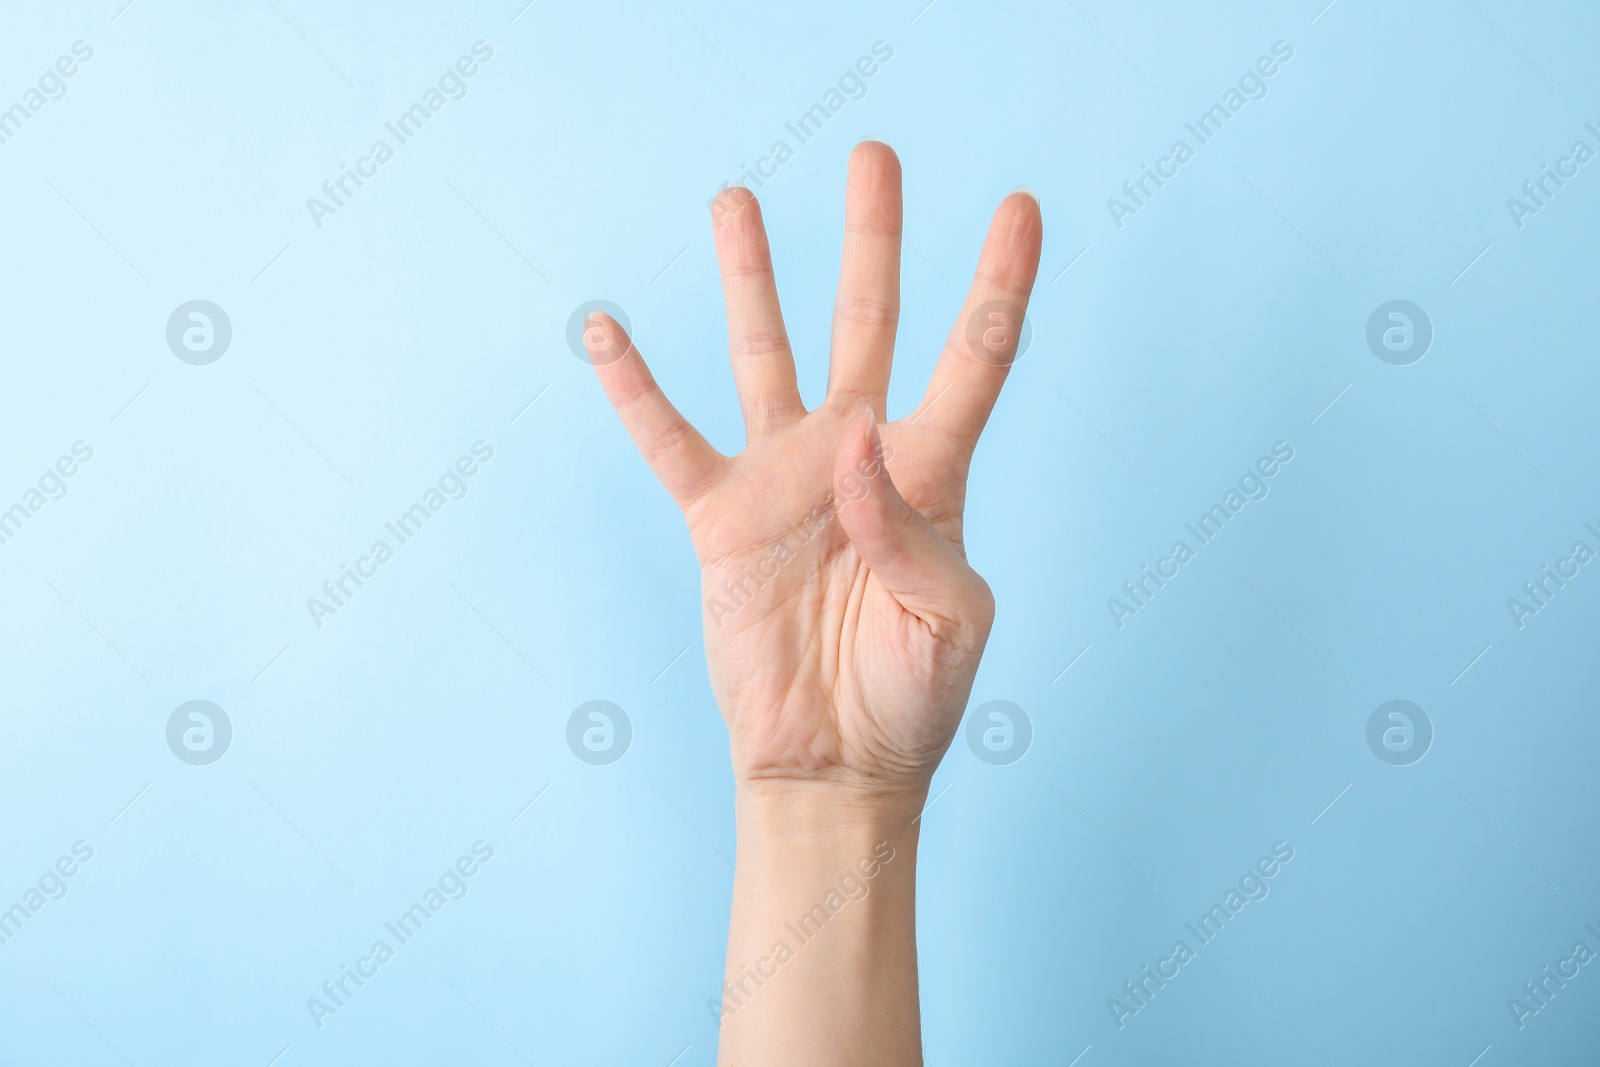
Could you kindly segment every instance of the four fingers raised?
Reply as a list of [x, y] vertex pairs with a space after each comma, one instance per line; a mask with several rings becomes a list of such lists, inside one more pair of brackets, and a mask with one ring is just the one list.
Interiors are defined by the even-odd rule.
[[[962, 443], [970, 454], [991, 412], [1014, 359], [1041, 252], [1042, 224], [1037, 198], [1020, 191], [1004, 199], [993, 217], [962, 312], [946, 342], [924, 400], [908, 421], [932, 427]], [[899, 312], [899, 275], [902, 216], [901, 173], [897, 157], [886, 144], [867, 140], [852, 153], [847, 188], [844, 254], [835, 312], [828, 392], [830, 406], [884, 411]], [[795, 366], [778, 299], [769, 246], [758, 203], [748, 189], [723, 190], [714, 203], [714, 227], [727, 311], [731, 359], [749, 441], [805, 417], [797, 386]], [[601, 384], [647, 463], [680, 506], [687, 507], [725, 475], [729, 465], [667, 400], [619, 323], [597, 312], [587, 326], [606, 358], [593, 360]], [[861, 521], [870, 524], [897, 514], [904, 503], [884, 474], [881, 501]]]

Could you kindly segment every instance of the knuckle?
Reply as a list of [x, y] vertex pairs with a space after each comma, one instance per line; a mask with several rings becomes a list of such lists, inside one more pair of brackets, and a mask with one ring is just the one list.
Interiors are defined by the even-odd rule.
[[622, 412], [632, 408], [642, 401], [660, 393], [659, 385], [652, 377], [646, 374], [625, 386], [617, 396], [615, 405], [618, 411]]
[[675, 450], [686, 440], [689, 430], [688, 424], [679, 419], [667, 422], [649, 436], [641, 445], [640, 450], [647, 463], [653, 464]]
[[777, 330], [754, 330], [740, 335], [732, 346], [735, 354], [741, 358], [752, 358], [776, 355], [788, 355], [790, 351], [790, 343], [785, 331]]
[[835, 318], [857, 325], [873, 329], [881, 329], [897, 325], [899, 313], [898, 302], [865, 296], [840, 297], [835, 306]]
[[748, 421], [762, 425], [793, 413], [796, 407], [792, 397], [771, 393], [761, 393], [744, 398], [744, 410]]

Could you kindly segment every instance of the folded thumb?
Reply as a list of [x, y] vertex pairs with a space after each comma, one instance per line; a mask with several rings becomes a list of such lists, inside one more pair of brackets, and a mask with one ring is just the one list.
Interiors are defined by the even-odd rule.
[[850, 420], [841, 435], [834, 466], [833, 485], [839, 523], [855, 549], [883, 586], [910, 612], [928, 622], [942, 620], [980, 626], [986, 633], [989, 620], [969, 617], [975, 613], [987, 614], [992, 610], [987, 586], [959, 553], [926, 518], [904, 501], [885, 467], [876, 420], [870, 409]]

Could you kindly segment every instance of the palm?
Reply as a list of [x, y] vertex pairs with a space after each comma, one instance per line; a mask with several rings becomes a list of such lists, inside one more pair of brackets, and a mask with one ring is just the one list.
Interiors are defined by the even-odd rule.
[[[740, 771], [749, 776], [823, 773], [834, 767], [872, 774], [922, 765], [942, 753], [950, 722], [960, 716], [971, 665], [951, 657], [880, 581], [827, 510], [837, 444], [846, 418], [825, 410], [755, 443], [734, 461], [734, 470], [690, 515], [691, 534], [703, 564], [707, 653], [712, 682], [728, 715]], [[929, 478], [901, 476], [920, 467], [893, 426], [884, 432], [888, 466], [911, 506], [922, 512], [936, 501]], [[945, 502], [944, 537], [959, 542], [959, 500]]]
[[747, 425], [748, 447], [731, 460], [715, 452], [664, 400], [636, 351], [608, 319], [595, 363], [604, 386], [655, 471], [683, 507], [702, 568], [707, 656], [712, 684], [729, 726], [736, 771], [742, 778], [848, 778], [868, 782], [925, 779], [945, 750], [963, 711], [993, 613], [987, 587], [965, 561], [961, 537], [965, 482], [971, 451], [1006, 374], [1010, 350], [972, 353], [965, 322], [998, 300], [1020, 317], [1038, 263], [1040, 228], [1034, 199], [1013, 196], [997, 212], [963, 316], [953, 331], [924, 402], [908, 420], [880, 426], [898, 311], [900, 196], [898, 163], [886, 146], [865, 141], [852, 159], [847, 204], [847, 234], [827, 404], [807, 413], [800, 402], [759, 211], [743, 189], [723, 194], [717, 236], [729, 311], [730, 345]]

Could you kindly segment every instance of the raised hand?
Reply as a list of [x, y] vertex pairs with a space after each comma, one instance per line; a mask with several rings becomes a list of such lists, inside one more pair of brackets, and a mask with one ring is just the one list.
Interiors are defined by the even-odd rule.
[[737, 784], [737, 862], [723, 995], [713, 1001], [720, 1021], [719, 1062], [795, 1065], [921, 1063], [914, 915], [918, 818], [932, 774], [958, 726], [993, 619], [994, 598], [964, 556], [962, 520], [970, 458], [1010, 367], [1039, 260], [1042, 228], [1037, 199], [1023, 192], [1006, 197], [994, 216], [969, 293], [918, 410], [901, 421], [882, 423], [898, 322], [902, 203], [899, 161], [885, 144], [864, 141], [852, 154], [847, 181], [846, 228], [826, 401], [808, 413], [800, 397], [759, 206], [744, 188], [722, 192], [713, 206], [733, 369], [746, 427], [746, 448], [731, 459], [719, 453], [674, 409], [615, 320], [592, 317], [586, 339], [600, 382], [646, 460], [684, 512], [701, 565], [707, 657], [713, 688], [729, 729]]
[[853, 151], [847, 176], [845, 237], [826, 402], [808, 413], [801, 400], [759, 205], [742, 187], [723, 191], [714, 204], [715, 235], [727, 310], [730, 354], [746, 428], [746, 449], [730, 459], [718, 452], [669, 404], [634, 346], [611, 318], [591, 319], [589, 345], [600, 382], [647, 462], [684, 512], [702, 568], [706, 648], [712, 686], [729, 728], [735, 772], [751, 788], [806, 780], [872, 790], [923, 789], [959, 723], [994, 615], [991, 591], [965, 559], [961, 524], [971, 454], [1007, 375], [1039, 259], [1042, 227], [1037, 200], [1024, 192], [1006, 197], [993, 218], [972, 285], [920, 407], [905, 419], [883, 423], [898, 318], [902, 206], [900, 163], [889, 146], [867, 140]]

